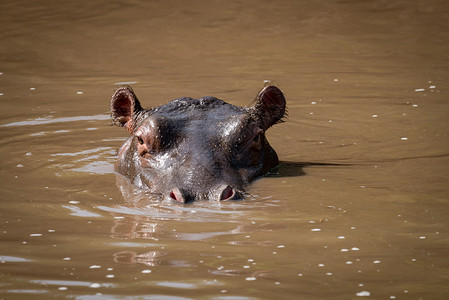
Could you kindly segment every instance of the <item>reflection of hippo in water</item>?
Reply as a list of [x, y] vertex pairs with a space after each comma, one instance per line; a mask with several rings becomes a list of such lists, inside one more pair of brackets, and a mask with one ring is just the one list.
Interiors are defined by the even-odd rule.
[[226, 200], [239, 198], [244, 186], [256, 178], [265, 174], [271, 169], [279, 164], [277, 154], [269, 144], [265, 136], [265, 131], [284, 117], [286, 104], [284, 96], [280, 89], [274, 86], [266, 86], [260, 91], [252, 107], [238, 107], [213, 97], [205, 97], [198, 99], [180, 98], [153, 109], [143, 109], [131, 88], [122, 86], [114, 94], [111, 101], [111, 116], [115, 124], [124, 127], [132, 134], [119, 151], [116, 171], [127, 178], [135, 185], [148, 188], [152, 192], [161, 194], [165, 197], [184, 203], [198, 199], [207, 199]]

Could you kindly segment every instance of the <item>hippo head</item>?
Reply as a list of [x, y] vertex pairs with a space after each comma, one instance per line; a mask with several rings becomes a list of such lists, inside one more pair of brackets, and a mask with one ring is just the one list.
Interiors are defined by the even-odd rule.
[[218, 200], [238, 199], [246, 185], [256, 178], [265, 174], [279, 163], [277, 155], [266, 139], [265, 133], [268, 128], [281, 121], [285, 114], [286, 103], [283, 93], [275, 86], [266, 86], [260, 91], [251, 107], [238, 107], [213, 97], [206, 97], [195, 99], [185, 97], [174, 100], [164, 105], [150, 109], [143, 109], [131, 87], [121, 87], [114, 94], [111, 101], [111, 117], [116, 125], [125, 127], [131, 135], [119, 150], [115, 170], [136, 185], [169, 199], [184, 203], [199, 199]]

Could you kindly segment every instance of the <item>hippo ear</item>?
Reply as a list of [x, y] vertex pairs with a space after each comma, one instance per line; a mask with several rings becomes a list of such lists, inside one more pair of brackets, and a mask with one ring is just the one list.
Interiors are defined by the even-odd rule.
[[273, 125], [281, 121], [285, 114], [286, 106], [286, 101], [284, 96], [281, 90], [275, 86], [271, 85], [263, 88], [259, 93], [256, 98], [256, 102], [254, 107], [258, 115], [261, 117], [263, 129], [266, 130]]
[[132, 133], [133, 127], [133, 116], [142, 109], [139, 101], [130, 87], [119, 87], [112, 97], [110, 105], [111, 117], [114, 124], [118, 126], [125, 127]]

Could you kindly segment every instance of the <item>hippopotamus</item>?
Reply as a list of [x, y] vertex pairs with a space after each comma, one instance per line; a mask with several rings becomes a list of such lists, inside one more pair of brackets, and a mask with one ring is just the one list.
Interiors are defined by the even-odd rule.
[[129, 180], [132, 184], [168, 199], [183, 203], [199, 200], [226, 200], [241, 199], [245, 187], [253, 180], [266, 174], [279, 164], [278, 156], [267, 140], [265, 133], [272, 126], [283, 121], [286, 113], [286, 101], [282, 91], [277, 86], [269, 85], [262, 88], [250, 107], [240, 107], [211, 96], [196, 99], [185, 97], [179, 98], [160, 106], [148, 109], [143, 109], [132, 88], [128, 86], [118, 88], [113, 95], [110, 104], [111, 117], [114, 124], [126, 128], [130, 136], [117, 152], [118, 157], [115, 167], [115, 171]]

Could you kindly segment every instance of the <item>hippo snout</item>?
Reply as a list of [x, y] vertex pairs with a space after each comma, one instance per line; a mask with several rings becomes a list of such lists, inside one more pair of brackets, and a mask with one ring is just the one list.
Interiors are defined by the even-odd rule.
[[238, 200], [242, 198], [241, 192], [237, 190], [229, 185], [223, 184], [212, 190], [208, 193], [198, 193], [190, 191], [187, 189], [174, 187], [168, 194], [168, 199], [174, 200], [180, 203], [186, 203], [191, 202], [195, 200], [200, 200], [202, 199], [224, 201], [227, 200]]

